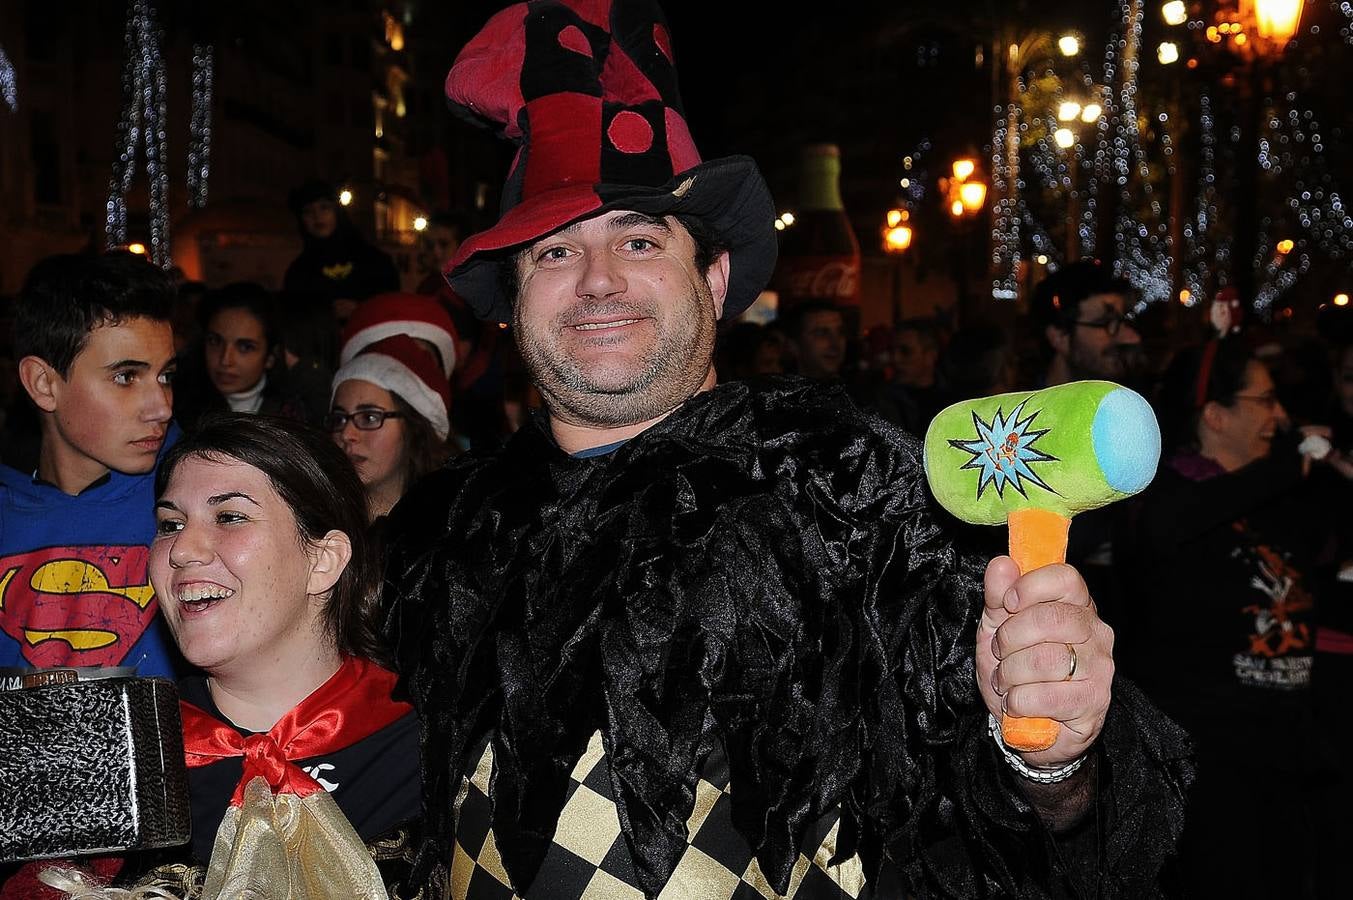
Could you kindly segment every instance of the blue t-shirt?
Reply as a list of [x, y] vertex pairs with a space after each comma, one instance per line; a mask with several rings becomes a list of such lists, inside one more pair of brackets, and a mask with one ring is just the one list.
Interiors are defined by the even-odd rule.
[[[139, 675], [173, 677], [177, 652], [160, 616], [148, 573], [149, 545], [154, 537], [154, 471], [139, 476], [113, 472], [75, 496], [10, 467], [0, 465], [0, 667], [136, 666]], [[172, 424], [160, 456], [181, 437], [178, 427]]]

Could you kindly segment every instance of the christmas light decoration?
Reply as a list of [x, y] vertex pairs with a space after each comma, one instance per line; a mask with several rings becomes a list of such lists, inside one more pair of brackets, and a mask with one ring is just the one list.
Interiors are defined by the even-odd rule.
[[2, 48], [0, 48], [0, 96], [8, 106], [11, 112], [17, 112], [18, 104], [17, 82], [13, 66]]
[[145, 165], [150, 187], [150, 236], [149, 257], [156, 264], [166, 268], [170, 265], [166, 120], [165, 116], [166, 78], [154, 16], [148, 0], [130, 0], [125, 35], [125, 59], [123, 77], [124, 106], [118, 127], [116, 151], [107, 204], [106, 237], [109, 247], [121, 247], [127, 244], [127, 218], [126, 199], [136, 167], [136, 148], [144, 136]]
[[214, 73], [213, 46], [195, 44], [193, 48], [192, 103], [187, 177], [190, 206], [201, 208], [206, 205], [208, 193], [208, 180], [210, 163], [211, 117]]

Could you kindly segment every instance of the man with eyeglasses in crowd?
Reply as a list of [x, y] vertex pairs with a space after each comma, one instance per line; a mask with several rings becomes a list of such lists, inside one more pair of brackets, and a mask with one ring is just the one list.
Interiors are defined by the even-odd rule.
[[[1140, 335], [1127, 315], [1133, 290], [1127, 280], [1114, 276], [1110, 267], [1097, 260], [1084, 259], [1067, 264], [1038, 284], [1031, 299], [1032, 316], [1051, 353], [1042, 387], [1080, 380], [1110, 380], [1142, 390], [1136, 382], [1144, 368]], [[1124, 526], [1130, 511], [1126, 504], [1113, 504], [1078, 515], [1069, 536], [1067, 562], [1080, 570], [1097, 601], [1102, 616], [1115, 630], [1119, 648], [1129, 651], [1120, 655], [1133, 658], [1131, 647], [1137, 640], [1132, 633], [1133, 617], [1126, 612], [1114, 574], [1114, 537]]]
[[1032, 301], [1033, 316], [1053, 354], [1046, 369], [1045, 387], [1078, 380], [1101, 379], [1122, 382], [1131, 380], [1140, 368], [1141, 338], [1127, 315], [1133, 288], [1126, 280], [1114, 276], [1110, 268], [1096, 260], [1081, 260], [1066, 265], [1037, 285]]

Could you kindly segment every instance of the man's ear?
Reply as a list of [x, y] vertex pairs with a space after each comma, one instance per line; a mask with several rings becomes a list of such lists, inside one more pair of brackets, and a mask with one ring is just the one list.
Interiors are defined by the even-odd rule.
[[712, 294], [714, 303], [715, 319], [721, 318], [728, 288], [728, 281], [730, 266], [730, 257], [728, 251], [720, 251], [705, 274], [706, 279]]
[[1056, 353], [1065, 356], [1069, 355], [1070, 333], [1054, 325], [1048, 325], [1045, 329], [1045, 338]]
[[60, 383], [64, 381], [56, 370], [40, 357], [30, 355], [22, 358], [18, 364], [19, 379], [26, 391], [40, 410], [50, 413], [56, 411], [58, 400]]
[[332, 589], [352, 558], [352, 544], [348, 535], [342, 531], [332, 530], [323, 537], [311, 544], [311, 571], [307, 586], [307, 593], [312, 596], [322, 596]]

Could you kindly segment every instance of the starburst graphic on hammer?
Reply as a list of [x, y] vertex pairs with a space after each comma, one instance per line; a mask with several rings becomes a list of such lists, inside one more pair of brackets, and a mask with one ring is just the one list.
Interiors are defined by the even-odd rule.
[[999, 406], [989, 423], [984, 422], [974, 410], [972, 416], [977, 435], [976, 440], [949, 440], [950, 445], [971, 454], [973, 458], [965, 463], [960, 469], [977, 469], [980, 473], [977, 489], [978, 500], [988, 485], [994, 485], [998, 495], [1003, 497], [1006, 486], [1010, 485], [1023, 496], [1027, 497], [1024, 482], [1029, 482], [1051, 493], [1057, 493], [1034, 472], [1032, 466], [1037, 463], [1056, 461], [1054, 457], [1034, 447], [1035, 442], [1052, 429], [1030, 430], [1039, 410], [1020, 420], [1027, 401], [1022, 402], [1006, 417]]

